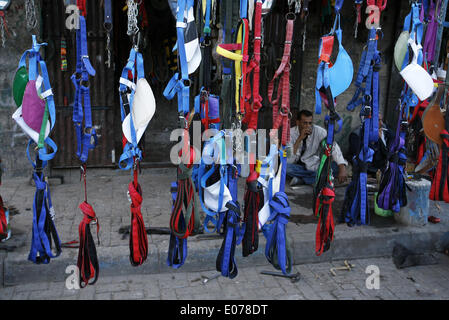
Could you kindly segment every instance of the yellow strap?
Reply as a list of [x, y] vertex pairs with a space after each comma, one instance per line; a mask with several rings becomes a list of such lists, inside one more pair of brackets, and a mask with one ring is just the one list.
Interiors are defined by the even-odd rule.
[[[235, 62], [235, 89], [236, 87], [235, 93], [236, 113], [237, 114], [241, 113], [240, 112], [240, 103], [239, 105], [240, 99], [240, 81], [242, 74], [242, 70], [241, 61], [240, 59], [240, 63]], [[238, 44], [242, 44], [242, 49], [240, 50], [236, 50], [236, 53], [243, 57], [243, 39], [243, 33], [242, 31], [243, 27], [243, 23], [241, 23], [239, 28], [238, 31], [237, 38], [237, 42]]]
[[216, 50], [217, 54], [218, 54], [226, 58], [236, 61], [242, 61], [243, 58], [241, 54], [240, 55], [232, 52], [223, 48], [218, 45]]
[[235, 61], [235, 80], [236, 88], [239, 88], [235, 90], [236, 113], [240, 113], [240, 81], [242, 76], [242, 68], [241, 63], [243, 59], [243, 55], [242, 52], [244, 44], [243, 41], [244, 32], [247, 32], [247, 30], [243, 30], [244, 23], [241, 23], [238, 30], [237, 39], [237, 44], [242, 44], [242, 49], [236, 50], [235, 53], [230, 51], [223, 48], [218, 45], [216, 49], [216, 53], [224, 57]]
[[261, 170], [262, 161], [258, 160], [256, 160], [256, 166], [255, 171], [260, 174]]

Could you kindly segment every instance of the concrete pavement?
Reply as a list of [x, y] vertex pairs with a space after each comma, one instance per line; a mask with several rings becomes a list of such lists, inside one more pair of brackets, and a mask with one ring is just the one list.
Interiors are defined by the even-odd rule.
[[[96, 212], [100, 225], [100, 244], [97, 249], [100, 265], [100, 282], [111, 277], [150, 277], [169, 277], [180, 272], [192, 273], [205, 272], [215, 272], [215, 262], [222, 240], [215, 235], [198, 235], [188, 239], [188, 255], [185, 265], [179, 270], [174, 270], [166, 266], [169, 235], [149, 235], [149, 255], [147, 260], [142, 266], [132, 267], [129, 262], [129, 239], [126, 235], [119, 233], [120, 229], [130, 224], [130, 211], [126, 193], [131, 177], [129, 173], [117, 170], [101, 169], [92, 169], [87, 172], [88, 184], [88, 200]], [[396, 223], [393, 218], [385, 218], [372, 215], [372, 222], [370, 226], [358, 226], [350, 228], [345, 224], [336, 224], [334, 240], [329, 251], [318, 257], [314, 254], [316, 224], [316, 220], [311, 217], [311, 187], [304, 186], [297, 190], [286, 189], [292, 207], [291, 218], [286, 231], [292, 247], [294, 263], [298, 265], [312, 263], [331, 263], [342, 260], [391, 256], [395, 241], [420, 252], [434, 252], [435, 244], [444, 232], [449, 232], [448, 205], [431, 203], [430, 208], [431, 214], [441, 218], [441, 223], [415, 227], [403, 226]], [[76, 265], [77, 249], [64, 249], [60, 257], [54, 259], [47, 265], [35, 265], [27, 260], [31, 240], [32, 204], [35, 190], [28, 179], [4, 179], [0, 189], [0, 193], [8, 206], [13, 206], [18, 214], [11, 217], [13, 238], [0, 245], [0, 256], [3, 266], [1, 274], [4, 286], [29, 285], [64, 281], [69, 276], [65, 273], [67, 266]], [[144, 169], [138, 179], [143, 189], [142, 212], [146, 227], [168, 227], [171, 207], [170, 182], [175, 180], [176, 172], [174, 168], [167, 169]], [[84, 200], [83, 186], [79, 179], [79, 171], [64, 171], [64, 184], [52, 183], [51, 188], [53, 204], [56, 211], [56, 226], [62, 242], [78, 239], [78, 226], [83, 216], [77, 206]], [[259, 250], [254, 254], [244, 259], [241, 254], [241, 246], [237, 246], [236, 255], [237, 265], [241, 270], [263, 268], [267, 270], [274, 270], [264, 256], [265, 240], [261, 233]], [[338, 213], [343, 199], [345, 188], [338, 188], [333, 210]], [[243, 204], [244, 179], [239, 179], [239, 196]], [[240, 274], [234, 281], [239, 281]]]
[[[134, 274], [118, 276], [101, 276], [96, 284], [82, 289], [67, 289], [66, 281], [52, 282], [38, 282], [0, 288], [0, 299], [11, 300], [196, 300], [198, 305], [207, 306], [206, 300], [227, 300], [236, 301], [240, 304], [245, 304], [245, 300], [257, 300], [258, 304], [268, 304], [267, 311], [270, 311], [270, 300], [449, 300], [449, 256], [439, 255], [440, 264], [435, 265], [396, 269], [391, 258], [375, 258], [351, 260], [350, 263], [354, 265], [353, 271], [338, 271], [336, 276], [331, 275], [330, 268], [341, 266], [344, 262], [340, 261], [295, 265], [293, 272], [299, 272], [302, 278], [297, 282], [293, 283], [288, 279], [261, 274], [260, 271], [269, 270], [268, 266], [263, 266], [239, 268], [239, 275], [233, 279], [221, 277], [204, 283], [205, 277], [211, 277], [217, 273], [213, 271], [197, 272], [186, 272], [181, 269], [171, 273], [138, 275]], [[365, 285], [371, 273], [367, 271], [368, 266], [377, 266], [379, 271], [379, 287]], [[181, 311], [179, 307], [173, 306], [175, 310], [165, 310], [179, 315]]]

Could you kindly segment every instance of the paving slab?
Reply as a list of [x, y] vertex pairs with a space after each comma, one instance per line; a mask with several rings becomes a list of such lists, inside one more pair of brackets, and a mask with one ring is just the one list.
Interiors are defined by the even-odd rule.
[[[131, 266], [129, 260], [129, 236], [122, 231], [130, 224], [130, 212], [127, 189], [132, 178], [129, 172], [109, 169], [90, 169], [87, 174], [88, 184], [88, 201], [96, 212], [100, 226], [99, 236], [100, 240], [97, 250], [100, 266], [100, 276], [123, 276], [135, 274], [159, 274], [198, 271], [215, 271], [215, 261], [223, 239], [217, 234], [201, 234], [188, 238], [188, 255], [185, 263], [180, 270], [174, 270], [166, 265], [169, 234], [149, 234], [149, 255], [147, 261], [139, 267]], [[312, 187], [303, 186], [294, 190], [286, 186], [291, 208], [291, 220], [287, 227], [287, 236], [291, 246], [294, 264], [331, 262], [346, 259], [355, 259], [390, 256], [394, 246], [397, 242], [420, 252], [431, 252], [435, 250], [435, 245], [443, 233], [449, 231], [449, 204], [430, 202], [430, 214], [442, 218], [439, 224], [428, 224], [418, 227], [400, 225], [392, 218], [384, 218], [371, 213], [371, 224], [367, 226], [358, 226], [350, 227], [343, 223], [336, 223], [334, 237], [331, 248], [320, 256], [315, 255], [315, 236], [317, 221], [312, 212]], [[66, 271], [67, 267], [76, 264], [78, 249], [64, 248], [62, 254], [45, 265], [35, 265], [27, 259], [31, 242], [32, 206], [35, 189], [29, 179], [3, 179], [0, 192], [6, 204], [14, 213], [11, 218], [12, 238], [4, 243], [0, 243], [0, 260], [4, 266], [0, 270], [4, 286], [43, 281], [64, 281], [68, 275]], [[157, 169], [143, 169], [139, 177], [143, 192], [142, 215], [147, 228], [168, 228], [171, 211], [170, 183], [176, 179], [176, 170], [172, 168], [159, 168]], [[65, 242], [78, 239], [78, 226], [82, 218], [78, 205], [84, 200], [83, 184], [79, 179], [79, 170], [64, 170], [64, 183], [50, 183], [53, 205], [56, 211], [56, 225], [61, 241]], [[248, 257], [242, 257], [241, 246], [237, 247], [235, 255], [237, 265], [241, 268], [256, 266], [272, 269], [265, 256], [265, 237], [259, 233], [259, 249]], [[337, 222], [345, 191], [345, 187], [336, 189], [336, 200], [334, 204], [334, 215]], [[239, 179], [239, 200], [242, 204], [245, 185], [244, 179]]]

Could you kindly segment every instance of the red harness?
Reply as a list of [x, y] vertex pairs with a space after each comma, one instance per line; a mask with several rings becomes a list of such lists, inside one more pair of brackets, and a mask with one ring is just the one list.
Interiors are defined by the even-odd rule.
[[367, 0], [367, 6], [377, 6], [379, 10], [379, 16], [384, 9], [385, 11], [385, 9], [387, 5], [387, 0]]
[[448, 185], [449, 175], [448, 171], [449, 153], [449, 133], [446, 129], [441, 132], [441, 136], [443, 139], [443, 144], [440, 153], [437, 167], [432, 182], [431, 191], [430, 189], [429, 198], [430, 200], [439, 201], [444, 201], [449, 204], [449, 192]]
[[86, 0], [77, 0], [77, 5], [79, 9], [81, 15], [86, 16], [87, 13]]
[[147, 258], [148, 252], [148, 243], [146, 230], [141, 211], [142, 197], [142, 190], [140, 185], [138, 182], [138, 169], [137, 166], [134, 170], [134, 181], [129, 184], [128, 188], [129, 194], [131, 201], [131, 215], [130, 238], [129, 246], [130, 248], [130, 261], [133, 266], [138, 266], [142, 264]]
[[317, 213], [319, 218], [318, 225], [316, 231], [316, 255], [320, 255], [324, 252], [328, 250], [333, 239], [334, 227], [334, 221], [332, 209], [332, 204], [335, 198], [335, 191], [325, 186], [320, 193], [317, 198], [315, 206], [315, 213]]
[[[292, 44], [292, 40], [294, 23], [294, 19], [287, 19], [286, 36], [283, 55], [281, 63], [268, 87], [268, 98], [273, 107], [273, 130], [278, 130], [281, 125], [282, 127], [282, 145], [286, 146], [290, 139], [290, 71], [290, 55]], [[273, 100], [274, 85], [275, 81], [279, 76], [280, 78], [277, 91], [277, 98]], [[279, 109], [278, 103], [281, 98], [281, 105]]]
[[[99, 266], [95, 244], [90, 229], [90, 223], [96, 224], [97, 228], [97, 239], [99, 244], [99, 226], [98, 219], [91, 205], [88, 203], [86, 197], [85, 201], [80, 204], [79, 207], [84, 215], [79, 227], [79, 248], [77, 265], [80, 273], [80, 287], [84, 287], [89, 284], [92, 285], [97, 281], [99, 272]], [[84, 176], [84, 182], [86, 182], [85, 174]], [[93, 280], [89, 282], [92, 278]]]
[[245, 116], [241, 122], [247, 124], [249, 130], [257, 130], [258, 114], [259, 111], [262, 106], [262, 98], [259, 93], [259, 85], [261, 45], [261, 14], [262, 2], [258, 0], [255, 7], [254, 28], [253, 55], [249, 64], [247, 67], [243, 63], [242, 76], [249, 76], [252, 71], [253, 79], [253, 87], [251, 90], [251, 83], [246, 78], [246, 88], [243, 89], [241, 100], [245, 103], [240, 105], [245, 111]]
[[0, 240], [5, 239], [7, 238], [8, 234], [6, 216], [5, 209], [3, 205], [3, 201], [0, 195]]
[[[193, 147], [190, 147], [190, 160], [188, 165], [186, 166], [182, 163], [179, 164], [178, 173], [177, 196], [173, 207], [170, 219], [170, 229], [177, 238], [184, 239], [197, 232], [199, 227], [199, 217], [195, 215], [197, 214], [199, 209], [195, 188], [191, 178], [191, 172], [193, 165], [193, 161], [195, 158], [195, 153]], [[186, 207], [186, 215], [184, 218], [183, 208]]]

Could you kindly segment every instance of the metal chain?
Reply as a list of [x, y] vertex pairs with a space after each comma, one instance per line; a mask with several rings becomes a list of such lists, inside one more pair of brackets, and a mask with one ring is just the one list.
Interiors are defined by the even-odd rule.
[[301, 0], [288, 0], [288, 6], [289, 8], [293, 6], [294, 3], [295, 9], [295, 14], [296, 14], [300, 13], [301, 9]]
[[110, 38], [110, 33], [107, 33], [106, 52], [107, 50], [107, 59], [105, 63], [109, 69], [111, 66], [111, 55]]
[[306, 28], [307, 26], [306, 21], [308, 20], [305, 20], [304, 25], [303, 35], [302, 44], [302, 49], [303, 53], [305, 51], [306, 37]]
[[26, 18], [27, 26], [26, 26], [28, 31], [30, 31], [37, 27], [37, 22], [35, 9], [35, 5], [34, 0], [26, 0], [25, 5]]
[[136, 1], [132, 0], [127, 0], [128, 12], [128, 26], [127, 35], [129, 36], [137, 34], [139, 30], [137, 19], [138, 15], [138, 7]]
[[295, 14], [299, 14], [301, 11], [301, 0], [296, 0], [295, 7]]

